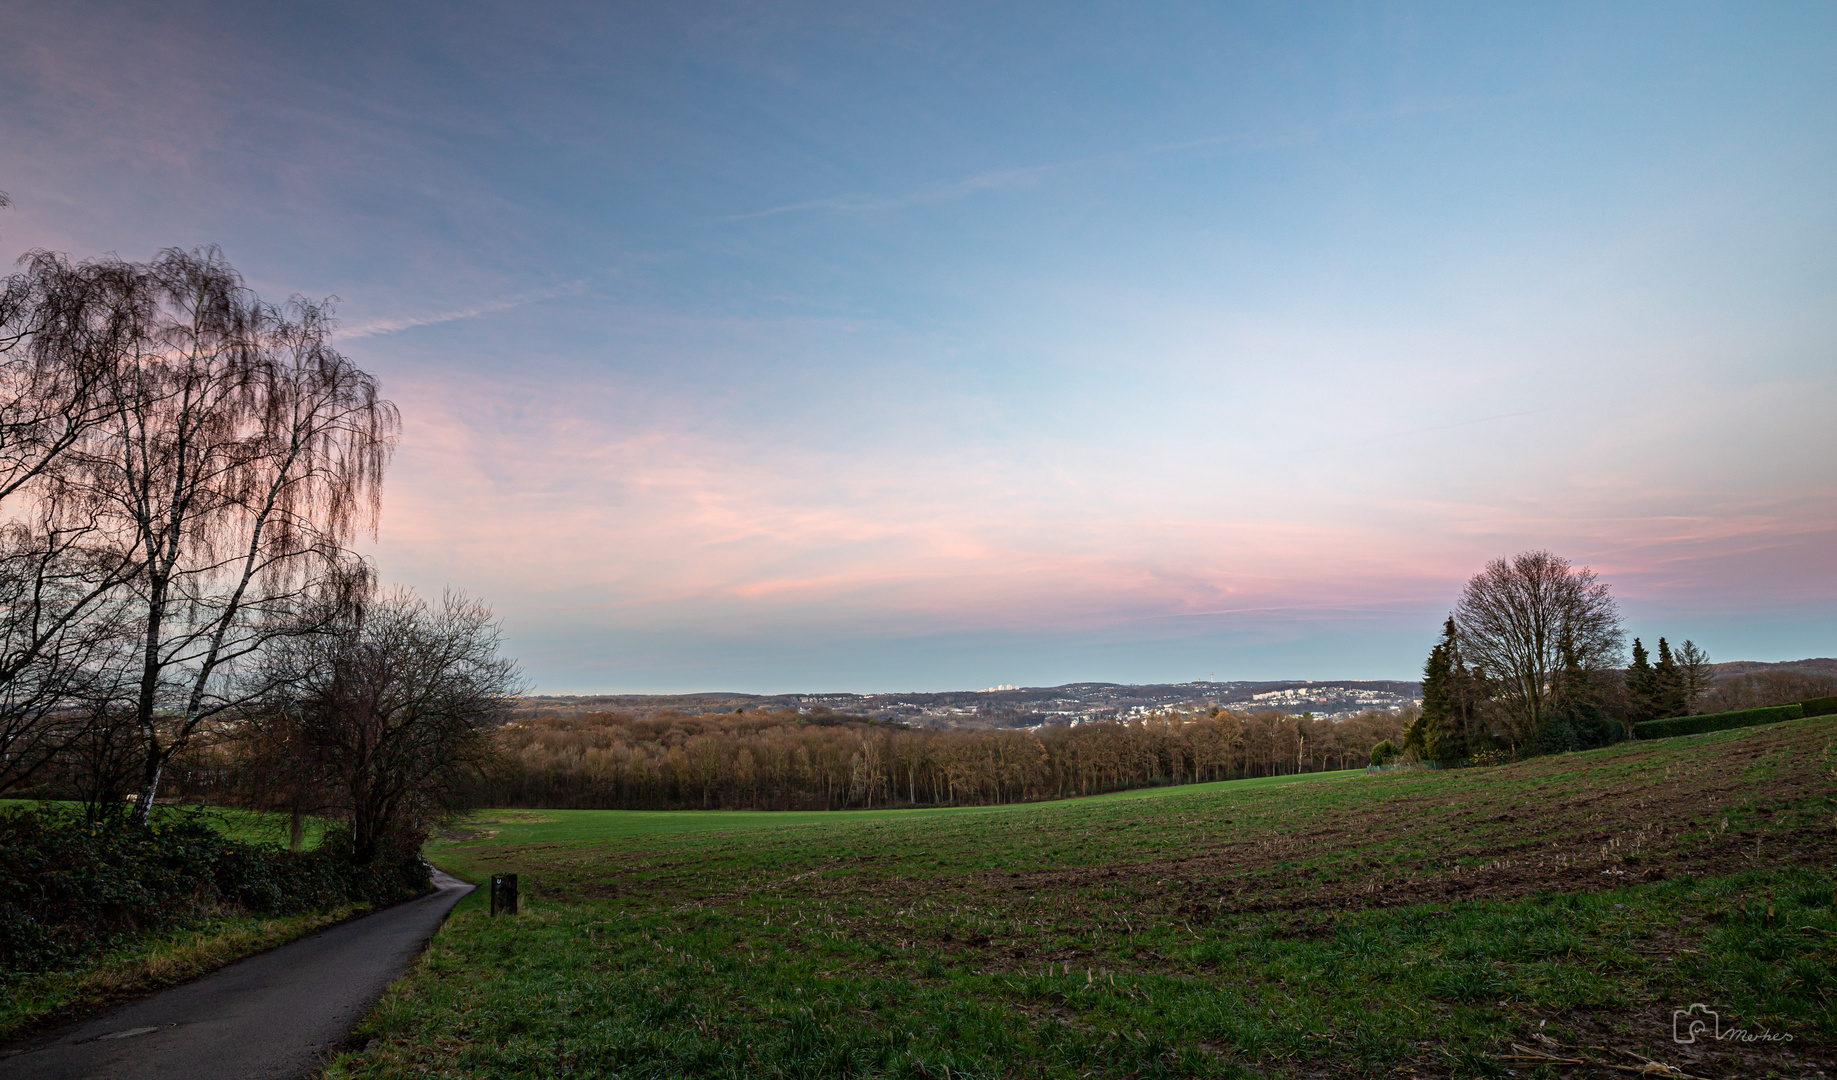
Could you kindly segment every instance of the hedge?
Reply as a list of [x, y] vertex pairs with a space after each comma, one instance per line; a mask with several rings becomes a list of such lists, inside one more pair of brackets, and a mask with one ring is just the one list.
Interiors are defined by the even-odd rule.
[[1647, 721], [1633, 725], [1636, 738], [1651, 739], [1724, 730], [1801, 718], [1806, 714], [1800, 703], [1786, 705]]
[[0, 898], [0, 976], [59, 968], [139, 932], [182, 924], [210, 913], [290, 914], [334, 909], [350, 904], [381, 906], [417, 895], [431, 888], [427, 866], [411, 851], [380, 857], [369, 866], [355, 866], [333, 849], [305, 852], [229, 840], [201, 823], [185, 822], [138, 828], [121, 823], [95, 824], [58, 812], [15, 810], [0, 813], [0, 880], [8, 883]]
[[1803, 709], [1805, 717], [1813, 717], [1837, 714], [1837, 696], [1829, 696], [1812, 699], [1808, 699], [1799, 703]]

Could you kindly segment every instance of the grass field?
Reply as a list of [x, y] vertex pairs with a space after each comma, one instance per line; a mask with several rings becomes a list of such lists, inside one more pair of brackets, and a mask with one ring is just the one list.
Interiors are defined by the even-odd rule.
[[[728, 832], [812, 825], [827, 827], [864, 822], [905, 822], [1035, 812], [1040, 804], [845, 811], [697, 811], [493, 810], [472, 815], [461, 827], [446, 830], [429, 845], [430, 856], [463, 862], [474, 841], [488, 839], [494, 846], [557, 842], [603, 841], [626, 837], [654, 836], [692, 832]], [[1167, 788], [1140, 789], [1100, 795], [1078, 801], [1084, 804], [1228, 791], [1243, 791], [1262, 787], [1364, 777], [1364, 770], [1249, 779]]]
[[[1293, 778], [1136, 792], [1127, 796], [997, 808], [820, 815], [491, 811], [429, 847], [436, 862], [466, 874], [519, 871], [529, 906], [521, 917], [491, 920], [472, 896], [361, 1029], [368, 1045], [333, 1064], [331, 1077], [776, 1076], [984, 1077], [1398, 1075], [1626, 1076], [1652, 1058], [1704, 1077], [1836, 1075], [1837, 915], [1837, 724], [1810, 720], [1464, 771]], [[1700, 1001], [1754, 1039], [1674, 1043], [1671, 1012]]]

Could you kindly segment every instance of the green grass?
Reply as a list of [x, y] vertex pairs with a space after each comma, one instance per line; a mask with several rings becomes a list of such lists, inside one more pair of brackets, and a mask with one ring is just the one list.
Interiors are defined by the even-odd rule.
[[[1158, 789], [1122, 797], [967, 810], [808, 815], [492, 812], [470, 826], [498, 834], [429, 845], [437, 862], [472, 876], [517, 870], [529, 905], [521, 917], [489, 919], [477, 894], [463, 902], [412, 974], [389, 993], [361, 1030], [368, 1045], [331, 1066], [330, 1077], [772, 1076], [1009, 1077], [1557, 1074], [1513, 1051], [1514, 1042], [1626, 1065], [1636, 1052], [1715, 1077], [1831, 1073], [1837, 957], [1837, 728], [1806, 721], [1555, 756], [1501, 768]], [[1791, 1044], [1676, 1046], [1670, 1012], [1699, 1000], [1745, 1027], [1793, 1034]]]
[[[1270, 914], [1243, 918], [1187, 939], [1153, 927], [1073, 963], [991, 964], [956, 950], [864, 940], [852, 931], [873, 911], [858, 904], [801, 905], [789, 934], [771, 925], [792, 912], [767, 904], [754, 913], [691, 911], [637, 912], [597, 906], [544, 907], [515, 921], [487, 918], [474, 903], [453, 918], [405, 992], [392, 995], [365, 1026], [370, 1048], [339, 1063], [330, 1076], [554, 1076], [1236, 1076], [1312, 1071], [1380, 1073], [1402, 1060], [1418, 1075], [1497, 1072], [1491, 1058], [1536, 1031], [1573, 1047], [1607, 1041], [1662, 1053], [1662, 1024], [1627, 1031], [1623, 1011], [1628, 994], [1666, 996], [1681, 985], [1749, 1019], [1810, 1037], [1828, 1033], [1830, 1018], [1806, 992], [1831, 985], [1830, 955], [1813, 939], [1752, 921], [1713, 922], [1740, 900], [1781, 894], [1776, 916], [1837, 932], [1829, 906], [1795, 904], [1791, 896], [1829, 891], [1830, 876], [1800, 871], [1542, 898], [1356, 912], [1317, 932]], [[1018, 927], [990, 910], [928, 905], [911, 912], [907, 929], [936, 937], [967, 922], [1005, 937]], [[1691, 954], [1659, 955], [1654, 923], [1692, 925]]]
[[[873, 821], [918, 821], [1037, 811], [1043, 804], [1023, 803], [987, 806], [835, 811], [619, 811], [597, 810], [493, 810], [476, 813], [433, 840], [428, 851], [463, 864], [466, 851], [478, 845], [477, 841], [457, 841], [453, 838], [474, 834], [491, 846], [510, 844], [594, 842], [626, 837], [667, 835], [691, 832], [728, 832], [810, 825], [826, 827]], [[1089, 804], [1232, 791], [1363, 777], [1364, 769], [1289, 776], [1254, 778], [1186, 786], [1140, 789], [1099, 795], [1076, 801]]]
[[[155, 820], [198, 820], [210, 826], [225, 837], [247, 843], [263, 843], [284, 846], [288, 845], [291, 821], [289, 815], [282, 813], [200, 805], [164, 806], [155, 804]], [[303, 850], [313, 850], [323, 842], [327, 827], [337, 824], [326, 819], [308, 816], [304, 821]], [[0, 808], [53, 808], [81, 812], [81, 804], [76, 802], [48, 800], [0, 799]]]

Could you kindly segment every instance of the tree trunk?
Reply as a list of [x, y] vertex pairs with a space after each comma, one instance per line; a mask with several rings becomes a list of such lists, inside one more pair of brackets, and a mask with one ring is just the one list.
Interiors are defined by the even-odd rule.
[[132, 821], [137, 826], [146, 826], [149, 822], [153, 800], [158, 789], [164, 761], [158, 756], [149, 756], [141, 790], [138, 797]]

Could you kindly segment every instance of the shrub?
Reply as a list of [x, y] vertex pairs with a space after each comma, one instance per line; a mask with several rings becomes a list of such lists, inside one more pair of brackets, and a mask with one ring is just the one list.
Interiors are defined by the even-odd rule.
[[334, 850], [302, 852], [229, 840], [200, 822], [157, 823], [144, 828], [118, 823], [85, 823], [79, 816], [51, 811], [0, 811], [0, 878], [10, 886], [0, 898], [0, 973], [26, 973], [60, 967], [135, 932], [179, 924], [207, 913], [234, 910], [255, 914], [290, 914], [332, 909], [352, 903], [382, 905], [423, 893], [431, 886], [426, 865], [411, 851], [356, 867]]
[[1379, 766], [1387, 764], [1398, 756], [1399, 750], [1388, 740], [1384, 740], [1375, 745], [1371, 750], [1370, 763]]
[[1801, 705], [1796, 704], [1641, 722], [1633, 726], [1636, 738], [1649, 739], [1716, 731], [1797, 719], [1805, 715]]
[[1829, 696], [1808, 699], [1799, 703], [1805, 717], [1813, 717], [1837, 714], [1837, 696]]
[[1583, 749], [1583, 743], [1577, 732], [1573, 719], [1565, 712], [1545, 713], [1525, 746], [1527, 754], [1538, 755], [1559, 753]]
[[1601, 748], [1626, 737], [1620, 721], [1610, 718], [1597, 704], [1574, 702], [1546, 711], [1540, 718], [1540, 722], [1522, 749], [1526, 754], [1535, 755]]

